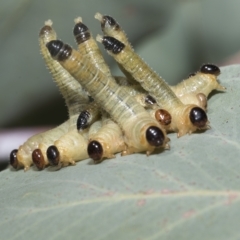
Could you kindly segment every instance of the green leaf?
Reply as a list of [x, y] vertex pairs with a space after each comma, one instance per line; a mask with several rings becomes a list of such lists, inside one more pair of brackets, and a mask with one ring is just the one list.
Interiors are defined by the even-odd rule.
[[146, 239], [150, 240], [159, 239], [202, 239], [240, 239], [239, 225], [240, 213], [240, 130], [239, 126], [240, 104], [239, 100], [240, 92], [240, 66], [235, 65], [222, 68], [222, 73], [219, 78], [222, 85], [228, 88], [226, 93], [217, 93], [210, 98], [208, 106], [208, 114], [212, 128], [203, 133], [195, 134], [177, 139], [175, 134], [170, 134], [171, 142], [171, 150], [158, 154], [154, 154], [148, 157], [144, 154], [136, 154], [124, 157], [117, 156], [114, 160], [105, 161], [97, 165], [91, 165], [89, 160], [79, 162], [76, 166], [64, 168], [59, 171], [35, 171], [31, 169], [27, 172], [15, 171], [8, 169], [0, 173], [1, 181], [0, 196], [0, 225], [1, 239], [98, 239]]

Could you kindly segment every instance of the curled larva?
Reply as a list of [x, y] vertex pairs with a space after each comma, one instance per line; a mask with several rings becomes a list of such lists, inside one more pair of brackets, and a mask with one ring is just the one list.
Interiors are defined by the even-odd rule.
[[13, 168], [17, 169], [24, 168], [25, 171], [29, 169], [33, 162], [32, 161], [32, 152], [39, 147], [40, 143], [48, 141], [49, 135], [55, 134], [53, 135], [56, 139], [63, 135], [67, 130], [67, 128], [66, 123], [64, 123], [59, 126], [55, 128], [42, 133], [37, 134], [31, 137], [22, 145], [17, 149], [19, 150], [13, 150], [10, 155], [10, 164], [11, 164]]
[[157, 104], [166, 110], [171, 114], [172, 118], [171, 126], [171, 130], [178, 132], [178, 137], [197, 130], [198, 129], [204, 129], [208, 128], [208, 119], [206, 114], [204, 110], [197, 106], [192, 104], [184, 105], [167, 84], [166, 82], [153, 71], [149, 67], [129, 46], [126, 46], [115, 38], [106, 36], [102, 37], [98, 34], [97, 40], [102, 43], [107, 50], [109, 54], [113, 56], [116, 61], [141, 84], [144, 89], [156, 100]]
[[115, 122], [110, 119], [106, 117], [105, 116], [102, 120], [102, 125], [100, 129], [94, 134], [89, 135], [89, 141], [87, 150], [88, 152], [89, 157], [93, 159], [95, 163], [101, 162], [100, 161], [104, 158], [113, 158], [116, 156], [113, 154], [124, 151], [126, 148], [123, 138], [123, 134], [122, 131], [119, 126]]
[[145, 151], [149, 154], [157, 147], [164, 147], [167, 141], [167, 139], [163, 130], [159, 128], [159, 124], [150, 117], [150, 116], [140, 104], [138, 104], [134, 98], [130, 96], [116, 84], [113, 78], [104, 74], [99, 69], [94, 67], [94, 64], [88, 59], [83, 59], [80, 53], [76, 51], [69, 46], [58, 40], [59, 41], [52, 41], [47, 44], [47, 47], [52, 57], [58, 61], [70, 74], [76, 78], [95, 100], [106, 112], [110, 114], [111, 118], [119, 124], [124, 133], [124, 140], [128, 147], [122, 154]]
[[213, 90], [224, 91], [226, 90], [226, 88], [219, 84], [218, 81], [217, 77], [218, 77], [220, 73], [220, 69], [215, 65], [211, 64], [204, 64], [200, 69], [199, 71], [194, 74], [191, 74], [188, 79], [182, 81], [178, 84], [174, 86], [171, 86], [171, 88], [174, 92], [181, 100], [182, 102], [186, 104], [187, 103], [196, 104], [204, 108], [206, 107], [207, 102], [207, 98], [208, 96]]
[[50, 165], [62, 167], [70, 165], [75, 165], [75, 162], [78, 161], [83, 160], [88, 158], [87, 147], [87, 136], [84, 134], [79, 133], [77, 129], [73, 129], [62, 136], [56, 141], [55, 141], [53, 145], [49, 146], [47, 150], [47, 155]]

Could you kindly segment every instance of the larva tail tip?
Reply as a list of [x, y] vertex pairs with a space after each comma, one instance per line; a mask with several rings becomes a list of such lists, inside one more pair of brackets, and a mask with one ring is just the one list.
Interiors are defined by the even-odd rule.
[[35, 149], [32, 153], [32, 160], [35, 165], [36, 166], [38, 170], [43, 170], [45, 168], [45, 164], [44, 157], [41, 150], [39, 149]]
[[103, 17], [103, 15], [98, 12], [94, 15], [95, 19], [96, 19], [100, 21], [102, 21]]
[[80, 23], [82, 22], [82, 18], [80, 16], [76, 18], [75, 17], [74, 22], [75, 24]]
[[101, 43], [102, 43], [103, 39], [103, 36], [99, 34], [96, 36], [96, 40]]
[[50, 19], [48, 19], [48, 20], [44, 22], [45, 26], [50, 26], [50, 28], [53, 24], [52, 20]]

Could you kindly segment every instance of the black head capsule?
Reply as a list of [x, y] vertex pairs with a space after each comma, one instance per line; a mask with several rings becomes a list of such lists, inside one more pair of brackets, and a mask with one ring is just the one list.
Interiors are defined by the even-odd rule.
[[50, 164], [55, 166], [59, 164], [59, 160], [60, 156], [59, 152], [56, 146], [52, 145], [53, 146], [48, 147], [47, 152], [46, 152], [48, 160]]
[[191, 109], [190, 114], [190, 120], [194, 126], [198, 127], [196, 128], [201, 128], [205, 127], [208, 120], [207, 116], [205, 111], [199, 107], [195, 107]]
[[114, 30], [119, 30], [120, 28], [119, 24], [114, 20], [116, 19], [114, 19], [110, 16], [107, 15], [103, 16], [101, 23], [101, 27], [103, 31], [104, 29], [106, 24], [110, 25], [113, 29], [114, 27]]
[[206, 64], [202, 66], [200, 70], [201, 73], [210, 74], [214, 74], [212, 75], [218, 76], [220, 74], [220, 70], [219, 67], [215, 66], [217, 65], [210, 64]]
[[91, 116], [89, 112], [86, 110], [82, 111], [79, 115], [79, 116], [77, 120], [77, 130], [82, 130], [87, 128], [88, 126], [89, 120]]
[[18, 168], [18, 163], [17, 154], [18, 150], [16, 149], [15, 149], [11, 151], [10, 156], [10, 161], [9, 161], [11, 166], [16, 169]]
[[165, 138], [163, 133], [162, 130], [155, 126], [152, 126], [148, 128], [146, 132], [146, 138], [148, 142], [151, 146], [159, 147], [163, 145], [164, 141]]
[[103, 149], [101, 144], [97, 141], [92, 141], [88, 144], [88, 148], [87, 149], [89, 157], [93, 159], [95, 162], [99, 162], [102, 159], [103, 155]]
[[73, 31], [74, 36], [76, 40], [77, 44], [80, 44], [90, 39], [91, 35], [89, 31], [88, 27], [81, 22], [79, 22], [75, 24]]
[[104, 36], [102, 40], [102, 44], [103, 44], [106, 50], [110, 51], [114, 54], [118, 54], [119, 53], [124, 49], [125, 45], [121, 42], [114, 38], [109, 36]]
[[53, 59], [59, 60], [60, 61], [64, 61], [64, 60], [68, 59], [72, 52], [72, 48], [68, 45], [63, 43], [62, 41], [58, 40], [52, 40], [46, 44], [46, 46], [49, 52]]

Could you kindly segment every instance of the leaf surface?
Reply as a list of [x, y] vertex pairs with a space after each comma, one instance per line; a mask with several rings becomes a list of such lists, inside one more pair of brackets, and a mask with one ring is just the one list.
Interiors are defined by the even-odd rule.
[[144, 154], [136, 154], [124, 157], [117, 155], [116, 159], [110, 160], [97, 165], [91, 165], [89, 160], [85, 160], [72, 167], [63, 168], [59, 171], [38, 171], [30, 170], [26, 172], [8, 169], [0, 173], [1, 180], [0, 195], [0, 225], [1, 239], [36, 239], [112, 239], [145, 239], [150, 240], [161, 239], [209, 239], [213, 240], [230, 239], [234, 240], [240, 238], [239, 226], [240, 212], [240, 130], [239, 126], [240, 106], [240, 65], [233, 65], [221, 69], [222, 73], [219, 78], [222, 85], [228, 88], [226, 92], [212, 95], [208, 104], [208, 115], [212, 128], [202, 133], [197, 133], [177, 139], [175, 134], [170, 134], [171, 142], [171, 149], [160, 154], [154, 154], [148, 157]]

